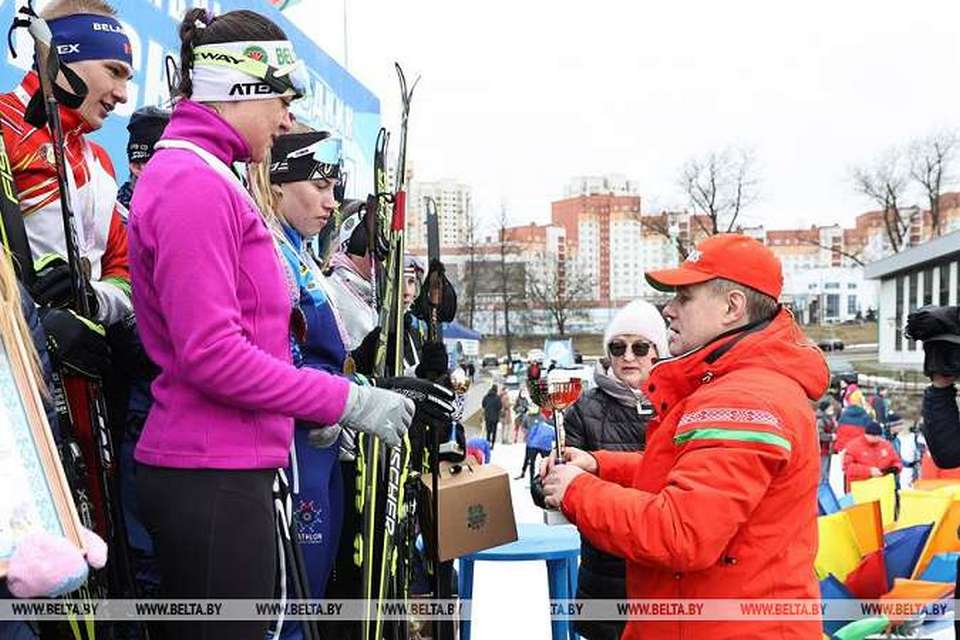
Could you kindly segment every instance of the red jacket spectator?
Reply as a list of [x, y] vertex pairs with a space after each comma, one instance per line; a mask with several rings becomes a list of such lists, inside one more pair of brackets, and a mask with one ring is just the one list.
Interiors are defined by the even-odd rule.
[[[628, 598], [819, 598], [818, 584], [812, 569], [817, 548], [816, 493], [820, 464], [815, 419], [809, 402], [823, 396], [830, 375], [821, 354], [798, 329], [790, 313], [782, 311], [771, 322], [654, 366], [647, 386], [648, 396], [664, 417], [648, 429], [646, 453], [595, 451], [600, 476], [581, 474], [570, 484], [562, 503], [562, 510], [595, 547], [626, 559]], [[796, 640], [821, 637], [819, 621], [729, 621], [630, 620], [623, 639], [656, 638], [773, 638]]]
[[867, 427], [865, 434], [858, 437], [849, 442], [845, 450], [843, 462], [844, 471], [848, 491], [850, 482], [877, 477], [890, 470], [894, 470], [898, 473], [902, 470], [903, 465], [898, 454], [890, 442], [883, 438], [880, 434], [880, 427], [876, 422]]

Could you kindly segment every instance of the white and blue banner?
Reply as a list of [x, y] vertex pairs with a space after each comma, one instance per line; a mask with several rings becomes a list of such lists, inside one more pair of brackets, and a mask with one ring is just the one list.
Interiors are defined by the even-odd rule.
[[[101, 130], [93, 134], [91, 138], [106, 148], [116, 167], [118, 183], [126, 179], [126, 127], [129, 115], [143, 105], [166, 105], [169, 100], [164, 61], [166, 55], [172, 55], [179, 64], [178, 26], [186, 10], [197, 6], [210, 9], [217, 15], [236, 9], [251, 9], [269, 17], [283, 29], [308, 70], [310, 80], [306, 97], [295, 102], [292, 111], [298, 120], [316, 128], [329, 131], [343, 140], [344, 170], [348, 173], [347, 196], [362, 197], [373, 189], [373, 152], [380, 123], [380, 104], [378, 98], [306, 36], [266, 0], [112, 0], [119, 13], [118, 18], [130, 36], [135, 74], [128, 86], [128, 103], [118, 106]], [[0, 92], [10, 91], [16, 86], [32, 63], [32, 42], [24, 30], [17, 30], [13, 39], [18, 56], [5, 52], [5, 64], [0, 65]], [[5, 32], [23, 0], [0, 0], [0, 25]], [[38, 11], [46, 3], [42, 0], [34, 0]]]

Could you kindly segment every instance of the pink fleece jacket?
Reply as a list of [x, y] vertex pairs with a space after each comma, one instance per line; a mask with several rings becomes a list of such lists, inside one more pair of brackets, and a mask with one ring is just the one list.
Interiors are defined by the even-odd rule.
[[[160, 467], [238, 469], [276, 468], [286, 465], [291, 444], [294, 417], [326, 425], [338, 421], [345, 408], [349, 382], [315, 369], [298, 369], [292, 365], [289, 332], [291, 303], [270, 232], [250, 202], [192, 151], [160, 148], [147, 165], [136, 186], [129, 217], [130, 262], [134, 305], [145, 350], [162, 371], [151, 387], [155, 401], [134, 454], [139, 462]], [[242, 137], [213, 110], [185, 99], [177, 105], [163, 138], [191, 141], [228, 164], [248, 160], [251, 152]]]

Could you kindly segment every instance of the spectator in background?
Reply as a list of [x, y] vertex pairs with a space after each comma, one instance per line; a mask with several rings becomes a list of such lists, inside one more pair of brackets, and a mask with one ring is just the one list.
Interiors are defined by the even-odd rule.
[[862, 406], [858, 405], [853, 405], [843, 408], [838, 419], [837, 436], [834, 443], [834, 452], [843, 451], [849, 443], [855, 438], [863, 434], [865, 428], [872, 420], [870, 416]]
[[536, 471], [536, 461], [538, 456], [549, 457], [556, 438], [556, 430], [551, 420], [552, 412], [548, 409], [544, 409], [542, 413], [535, 414], [534, 419], [528, 428], [526, 440], [525, 457], [521, 471], [515, 479], [522, 479], [529, 466], [531, 482]]
[[[169, 111], [152, 106], [145, 106], [135, 111], [131, 116], [127, 128], [129, 135], [127, 149], [129, 176], [127, 181], [118, 190], [117, 199], [125, 208], [129, 208], [136, 182], [148, 160], [152, 157], [156, 143], [162, 135], [171, 115]], [[126, 211], [121, 214], [126, 222]]]
[[882, 426], [875, 421], [871, 421], [867, 426], [864, 434], [850, 441], [845, 450], [843, 463], [845, 476], [846, 490], [849, 491], [850, 482], [879, 477], [887, 473], [899, 473], [903, 467], [902, 461], [891, 443], [884, 438]]
[[856, 382], [851, 382], [842, 387], [842, 405], [844, 408], [858, 406], [864, 409], [871, 419], [875, 419], [874, 409], [868, 401], [866, 396]]
[[[513, 429], [513, 411], [507, 388], [505, 386], [499, 390], [499, 397], [501, 404], [501, 411], [499, 419], [502, 426], [501, 435], [502, 441], [505, 445], [510, 443], [510, 435]], [[508, 375], [512, 374], [512, 369], [508, 368]]]
[[526, 419], [530, 403], [525, 394], [524, 390], [521, 388], [513, 408], [514, 416], [513, 443], [516, 444], [521, 439], [525, 438]]
[[837, 438], [837, 421], [835, 417], [835, 407], [832, 397], [826, 396], [819, 401], [816, 414], [821, 452], [821, 482], [828, 482], [829, 476], [831, 455], [834, 442]]
[[874, 411], [876, 420], [882, 425], [886, 425], [890, 420], [890, 401], [888, 395], [888, 389], [878, 385], [876, 393], [870, 398], [870, 403]]
[[484, 416], [486, 440], [490, 443], [491, 448], [495, 445], [498, 423], [500, 419], [502, 408], [502, 403], [498, 393], [498, 389], [496, 384], [492, 384], [490, 388], [483, 398], [482, 405]]
[[466, 447], [467, 455], [472, 456], [476, 460], [478, 464], [485, 464], [490, 462], [492, 452], [492, 448], [489, 442], [483, 437], [476, 436], [467, 440]]
[[[566, 444], [585, 451], [642, 451], [645, 447], [647, 423], [655, 414], [642, 389], [656, 360], [669, 354], [666, 324], [659, 311], [650, 303], [636, 299], [621, 309], [606, 328], [604, 338], [606, 357], [597, 364], [594, 376], [597, 386], [587, 391], [565, 414]], [[626, 597], [624, 560], [597, 550], [585, 537], [582, 542], [577, 598], [585, 600], [597, 598], [622, 599]], [[574, 622], [574, 631], [588, 640], [619, 639], [625, 625], [623, 621], [594, 621], [579, 620]]]

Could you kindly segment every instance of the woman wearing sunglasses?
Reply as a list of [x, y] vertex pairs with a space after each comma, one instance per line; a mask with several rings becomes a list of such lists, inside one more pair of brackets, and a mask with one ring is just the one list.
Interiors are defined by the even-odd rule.
[[[661, 314], [653, 305], [637, 299], [620, 310], [607, 327], [604, 337], [606, 356], [597, 366], [594, 376], [597, 386], [587, 391], [565, 415], [566, 445], [587, 451], [601, 450], [636, 451], [644, 449], [646, 425], [653, 413], [645, 398], [642, 388], [656, 359], [669, 356], [666, 326]], [[598, 551], [584, 538], [582, 543], [577, 599], [600, 598], [621, 599], [626, 597], [624, 560]], [[619, 638], [625, 624], [615, 621], [576, 621], [575, 631], [588, 640], [603, 640]]]

